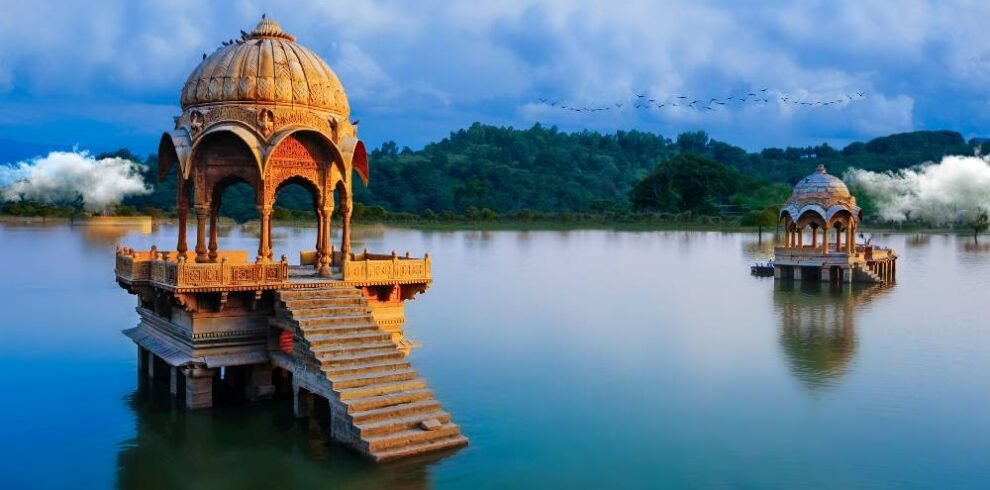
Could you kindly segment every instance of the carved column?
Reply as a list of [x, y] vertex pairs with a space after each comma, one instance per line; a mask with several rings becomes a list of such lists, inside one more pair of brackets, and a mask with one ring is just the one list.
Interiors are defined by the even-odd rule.
[[822, 227], [823, 236], [822, 245], [822, 254], [824, 255], [828, 254], [828, 230], [829, 228], [827, 224]]
[[209, 242], [208, 251], [209, 249], [208, 257], [210, 262], [216, 262], [218, 246], [217, 232], [219, 208], [218, 206], [210, 206], [209, 229]]
[[334, 207], [330, 199], [330, 205], [324, 206], [322, 213], [323, 217], [322, 228], [322, 234], [323, 238], [321, 246], [321, 253], [318, 272], [320, 277], [330, 277], [332, 274], [331, 264], [332, 258], [330, 250], [332, 218]]
[[800, 248], [803, 246], [803, 236], [804, 238], [803, 226], [802, 228], [798, 228], [797, 233], [797, 247]]
[[341, 250], [344, 255], [348, 255], [351, 250], [351, 229], [350, 224], [352, 213], [351, 204], [348, 199], [342, 203], [342, 241]]
[[812, 232], [811, 239], [812, 237], [811, 246], [813, 248], [817, 247], [817, 241], [818, 231], [817, 227], [812, 227]]
[[261, 225], [258, 255], [258, 259], [263, 262], [267, 262], [270, 258], [271, 254], [270, 233], [270, 222], [272, 210], [272, 206], [259, 205], [258, 207]]
[[317, 218], [317, 235], [315, 248], [316, 250], [316, 259], [314, 263], [314, 268], [318, 269], [321, 267], [322, 259], [324, 256], [324, 237], [325, 225], [324, 221], [325, 217], [323, 210], [318, 207], [315, 211]]
[[837, 225], [835, 229], [836, 235], [836, 251], [837, 253], [841, 253], [842, 249], [842, 231]]
[[195, 209], [197, 220], [197, 238], [195, 252], [196, 250], [196, 262], [199, 263], [207, 262], [209, 258], [207, 254], [206, 237], [206, 224], [210, 210], [210, 206], [207, 204], [196, 204]]
[[178, 213], [178, 237], [176, 249], [178, 258], [187, 258], [188, 245], [187, 242], [187, 224], [189, 209], [189, 205], [187, 196], [180, 183], [178, 203], [177, 209]]

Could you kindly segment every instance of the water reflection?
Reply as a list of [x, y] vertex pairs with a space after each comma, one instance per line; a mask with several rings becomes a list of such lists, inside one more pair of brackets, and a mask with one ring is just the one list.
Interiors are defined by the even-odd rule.
[[137, 389], [124, 400], [135, 417], [136, 436], [122, 443], [117, 456], [117, 487], [123, 489], [207, 488], [292, 488], [417, 489], [430, 487], [429, 470], [439, 457], [381, 465], [369, 463], [329, 439], [323, 416], [298, 421], [293, 418], [291, 400], [253, 405], [230, 405], [207, 411], [187, 411], [167, 393], [167, 383], [142, 381]]
[[834, 286], [823, 283], [810, 283], [777, 281], [774, 288], [774, 306], [779, 318], [780, 342], [794, 376], [807, 388], [816, 389], [835, 385], [848, 370], [856, 348], [856, 314], [864, 306], [886, 290], [879, 286], [848, 285]]

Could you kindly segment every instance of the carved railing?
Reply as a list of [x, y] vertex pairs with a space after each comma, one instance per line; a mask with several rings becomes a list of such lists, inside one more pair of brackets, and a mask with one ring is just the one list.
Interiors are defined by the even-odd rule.
[[289, 266], [285, 259], [279, 262], [249, 263], [240, 258], [247, 255], [243, 252], [220, 253], [218, 262], [199, 263], [176, 260], [172, 252], [139, 252], [121, 249], [117, 253], [115, 272], [119, 278], [132, 282], [142, 281], [173, 289], [192, 288], [218, 288], [264, 286], [288, 282]]
[[370, 285], [385, 284], [394, 284], [427, 283], [431, 281], [431, 264], [429, 254], [420, 259], [411, 258], [408, 253], [403, 257], [397, 256], [394, 251], [391, 255], [377, 254], [369, 254], [366, 250], [365, 252], [342, 257], [341, 270], [344, 281]]

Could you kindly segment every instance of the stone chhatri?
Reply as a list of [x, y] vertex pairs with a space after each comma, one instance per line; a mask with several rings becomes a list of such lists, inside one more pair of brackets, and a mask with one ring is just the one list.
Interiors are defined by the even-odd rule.
[[[848, 188], [842, 180], [827, 173], [824, 165], [818, 165], [815, 172], [798, 182], [789, 200], [781, 210], [779, 216], [785, 230], [785, 246], [775, 248], [774, 271], [775, 278], [832, 282], [864, 282], [886, 284], [892, 283], [895, 277], [897, 255], [893, 250], [877, 247], [868, 242], [861, 245], [857, 244], [857, 233], [862, 217], [862, 212]], [[834, 231], [831, 239], [829, 232]]]
[[[272, 19], [263, 19], [254, 30], [206, 57], [190, 76], [181, 94], [182, 113], [175, 121], [175, 128], [162, 136], [159, 147], [160, 177], [164, 180], [173, 167], [178, 174], [177, 196], [178, 234], [175, 250], [138, 251], [118, 246], [115, 270], [118, 284], [138, 298], [139, 325], [124, 331], [138, 346], [140, 368], [153, 378], [168, 377], [173, 395], [184, 395], [188, 408], [212, 407], [218, 384], [234, 385], [250, 401], [293, 396], [297, 415], [319, 417], [329, 428], [331, 437], [373, 460], [386, 461], [463, 446], [467, 440], [405, 358], [413, 344], [403, 336], [404, 303], [427, 290], [431, 281], [431, 258], [351, 251], [352, 188], [355, 173], [367, 183], [368, 158], [350, 116], [346, 96], [337, 77], [319, 57], [300, 45]], [[273, 251], [271, 217], [277, 193], [291, 183], [306, 189], [313, 200], [317, 229], [313, 250], [301, 252], [299, 266]], [[261, 223], [257, 252], [222, 250], [218, 234], [219, 211], [225, 188], [242, 181], [252, 187]], [[341, 230], [339, 250], [331, 242], [334, 213], [339, 213]], [[186, 243], [189, 211], [195, 214], [195, 245]]]

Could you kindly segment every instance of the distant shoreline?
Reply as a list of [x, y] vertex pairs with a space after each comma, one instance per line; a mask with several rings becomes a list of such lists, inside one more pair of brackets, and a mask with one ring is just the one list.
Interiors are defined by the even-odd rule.
[[[591, 230], [640, 231], [708, 231], [738, 233], [757, 233], [759, 228], [752, 226], [744, 226], [733, 223], [707, 224], [697, 223], [662, 223], [610, 221], [604, 220], [566, 221], [526, 221], [510, 220], [434, 222], [419, 220], [408, 221], [398, 220], [370, 220], [353, 222], [356, 227], [385, 226], [396, 228], [429, 231], [568, 231]], [[964, 236], [972, 236], [972, 230], [954, 228], [891, 226], [867, 224], [860, 230], [865, 233], [890, 233], [945, 234]], [[44, 225], [49, 224], [73, 224], [73, 219], [69, 217], [20, 216], [0, 215], [0, 224]], [[306, 228], [315, 228], [315, 223], [309, 220], [274, 220], [273, 225]], [[257, 229], [259, 224], [257, 220], [238, 223], [229, 218], [222, 217], [219, 225], [224, 227], [241, 226], [250, 229]], [[153, 218], [153, 225], [177, 225], [177, 219], [169, 217]], [[761, 233], [772, 234], [778, 230], [774, 227], [764, 227]], [[194, 220], [190, 220], [190, 230], [194, 230]], [[124, 217], [136, 218], [144, 223], [144, 217]]]

